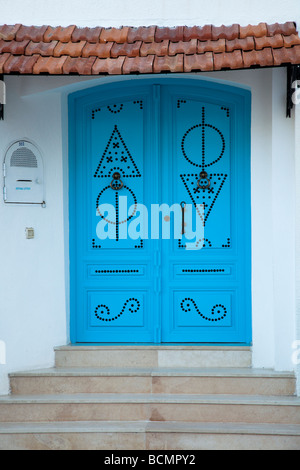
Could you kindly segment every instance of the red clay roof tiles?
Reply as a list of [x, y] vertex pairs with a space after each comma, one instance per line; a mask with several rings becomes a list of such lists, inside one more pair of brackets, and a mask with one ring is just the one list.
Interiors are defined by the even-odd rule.
[[210, 40], [204, 41], [198, 41], [198, 45], [197, 52], [200, 54], [207, 52], [214, 52], [218, 53], [225, 52], [226, 47], [226, 43], [225, 39], [219, 39], [214, 41]]
[[197, 50], [197, 39], [192, 39], [188, 41], [170, 42], [169, 47], [169, 55], [171, 56], [183, 53], [187, 55], [196, 54]]
[[284, 64], [299, 64], [300, 62], [300, 45], [295, 45], [293, 49], [289, 48], [287, 49], [285, 48], [277, 49], [273, 51], [274, 61], [274, 65], [277, 66]]
[[282, 34], [276, 34], [276, 35], [269, 37], [255, 38], [255, 42], [256, 50], [260, 50], [266, 48], [266, 47], [277, 48], [283, 47], [284, 43]]
[[291, 22], [288, 22], [284, 24], [280, 24], [276, 23], [272, 25], [267, 25], [267, 28], [268, 36], [274, 36], [277, 34], [282, 34], [285, 36], [291, 36], [289, 35], [297, 33], [295, 23]]
[[253, 37], [248, 37], [241, 39], [242, 38], [237, 38], [233, 40], [227, 41], [226, 42], [226, 50], [227, 52], [231, 52], [235, 50], [252, 50], [255, 48], [254, 39]]
[[257, 66], [261, 66], [265, 67], [269, 66], [273, 66], [274, 64], [273, 54], [271, 48], [266, 48], [260, 51], [243, 51], [243, 57], [244, 63], [246, 67]]
[[239, 50], [235, 50], [232, 52], [214, 53], [214, 70], [229, 69], [238, 69], [243, 68], [243, 63], [242, 52]]
[[213, 71], [213, 56], [212, 52], [207, 52], [203, 54], [188, 55], [184, 57], [184, 72], [188, 73], [194, 71]]
[[125, 59], [124, 55], [119, 57], [114, 59], [109, 58], [105, 59], [96, 59], [92, 67], [92, 74], [96, 75], [103, 74], [118, 75], [122, 74], [122, 70]]
[[136, 42], [128, 44], [129, 43], [122, 44], [114, 43], [110, 53], [111, 53], [111, 57], [115, 58], [121, 56], [134, 57], [139, 56], [140, 46], [141, 48], [142, 41], [136, 41]]
[[68, 57], [64, 63], [63, 64], [63, 73], [66, 74], [72, 74], [91, 75], [92, 73], [92, 68], [96, 60], [96, 58], [95, 57], [83, 58], [78, 58]]
[[149, 43], [154, 42], [156, 27], [157, 26], [151, 26], [147, 27], [129, 28], [128, 35], [127, 39], [128, 43], [132, 43], [136, 41], [142, 41], [145, 43]]
[[102, 29], [101, 27], [89, 28], [87, 27], [83, 28], [75, 27], [71, 37], [72, 42], [86, 41], [91, 43], [95, 43], [99, 42], [100, 36]]
[[55, 57], [59, 57], [63, 55], [65, 55], [71, 57], [80, 57], [82, 52], [82, 50], [86, 44], [86, 41], [82, 41], [78, 42], [74, 42], [76, 43], [70, 42], [67, 43], [59, 42], [58, 43], [54, 50], [53, 56]]
[[175, 26], [177, 27], [157, 27], [156, 29], [155, 36], [155, 40], [156, 42], [160, 42], [167, 39], [171, 41], [172, 42], [178, 42], [183, 40], [183, 33], [184, 27], [180, 26]]
[[38, 54], [42, 56], [53, 56], [55, 47], [58, 43], [58, 41], [52, 41], [48, 43], [42, 42], [36, 42], [30, 41], [27, 46], [25, 50], [25, 55], [31, 55]]
[[8, 53], [4, 53], [0, 55], [0, 73], [3, 74], [4, 72], [4, 66], [9, 57], [10, 57], [12, 56]]
[[264, 23], [260, 23], [257, 25], [240, 26], [240, 28], [239, 37], [242, 39], [248, 37], [262, 37], [267, 36], [267, 25]]
[[3, 53], [8, 52], [14, 55], [23, 55], [27, 46], [29, 42], [29, 40], [25, 40], [19, 42], [15, 40], [9, 41], [0, 40], [0, 54]]
[[149, 55], [145, 57], [138, 57], [132, 58], [126, 57], [123, 65], [122, 72], [123, 74], [138, 73], [153, 73], [153, 69], [154, 55]]
[[144, 57], [148, 55], [152, 55], [161, 56], [168, 55], [169, 51], [169, 40], [165, 40], [159, 43], [142, 43], [142, 45], [140, 49], [140, 57]]
[[183, 54], [178, 54], [174, 56], [165, 56], [161, 57], [157, 56], [155, 57], [153, 67], [153, 72], [155, 73], [168, 72], [183, 72]]
[[239, 37], [239, 25], [236, 24], [229, 27], [230, 26], [225, 26], [223, 25], [219, 27], [213, 26], [212, 27], [212, 40], [225, 39], [229, 40], [233, 40]]
[[202, 27], [198, 26], [188, 27], [184, 27], [183, 35], [183, 39], [184, 41], [188, 41], [191, 39], [197, 39], [201, 41], [211, 40], [212, 36], [212, 27], [211, 25], [207, 25]]
[[67, 56], [63, 56], [58, 58], [52, 57], [39, 57], [33, 68], [33, 73], [36, 74], [46, 73], [51, 74], [62, 74], [63, 72], [63, 66], [67, 59]]
[[119, 29], [116, 28], [102, 29], [100, 36], [100, 42], [105, 42], [103, 43], [110, 42], [123, 43], [127, 42], [129, 27], [123, 27]]
[[36, 27], [34, 26], [26, 26], [22, 25], [18, 30], [16, 33], [15, 39], [18, 41], [31, 40], [35, 42], [38, 42], [43, 41], [45, 32], [47, 30], [47, 26]]
[[0, 26], [0, 39], [5, 39], [3, 40], [9, 41], [15, 39], [17, 31], [19, 30], [21, 26], [20, 24], [12, 25], [5, 25], [7, 24]]
[[67, 42], [71, 41], [72, 35], [75, 29], [75, 26], [61, 27], [62, 26], [55, 27], [49, 26], [46, 31], [44, 35], [44, 40], [45, 42], [49, 42], [55, 40], [68, 43]]
[[82, 51], [82, 57], [88, 57], [93, 56], [101, 58], [109, 58], [111, 49], [114, 43], [113, 42], [109, 42], [104, 44], [102, 43], [86, 43]]
[[38, 60], [40, 60], [38, 55], [28, 56], [21, 55], [19, 56], [15, 56], [11, 55], [8, 59], [4, 64], [3, 71], [7, 74], [14, 73], [28, 74], [32, 74], [33, 72], [33, 68], [35, 64]]
[[300, 64], [300, 39], [294, 22], [282, 24], [275, 23], [271, 25], [264, 23], [256, 25], [241, 26], [236, 24], [229, 26], [216, 26], [210, 25], [189, 27], [185, 26], [167, 27], [150, 26], [111, 28], [96, 27], [92, 28], [84, 28], [71, 25], [66, 27], [56, 26], [46, 26], [4, 25], [0, 26], [0, 73], [41, 74], [72, 74], [87, 75], [108, 74], [113, 75], [139, 73], [189, 72], [234, 69], [243, 69], [253, 67], [269, 67], [290, 64]]

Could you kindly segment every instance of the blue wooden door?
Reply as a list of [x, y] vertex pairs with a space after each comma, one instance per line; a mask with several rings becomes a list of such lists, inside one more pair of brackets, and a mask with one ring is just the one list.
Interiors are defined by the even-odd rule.
[[[113, 86], [76, 94], [70, 97], [70, 168], [71, 312], [72, 342], [219, 343], [247, 343], [251, 340], [250, 261], [250, 183], [249, 133], [250, 95], [248, 91], [204, 81], [200, 83], [144, 80], [138, 87], [127, 83], [117, 88]], [[164, 206], [179, 209], [164, 214]], [[153, 212], [160, 217], [158, 225]], [[162, 236], [164, 229], [170, 236]]]

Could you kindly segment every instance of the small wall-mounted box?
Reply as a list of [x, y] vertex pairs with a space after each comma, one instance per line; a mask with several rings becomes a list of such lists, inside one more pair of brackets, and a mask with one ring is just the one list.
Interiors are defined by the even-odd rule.
[[44, 204], [44, 177], [42, 157], [37, 147], [27, 140], [19, 140], [12, 144], [8, 149], [6, 153], [3, 166], [4, 184], [3, 194], [5, 203], [38, 204]]
[[25, 229], [26, 239], [33, 239], [35, 235], [34, 228], [30, 227], [26, 227]]

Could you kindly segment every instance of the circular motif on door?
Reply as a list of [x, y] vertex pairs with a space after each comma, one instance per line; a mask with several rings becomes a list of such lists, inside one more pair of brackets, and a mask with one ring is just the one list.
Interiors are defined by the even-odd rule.
[[[121, 189], [112, 191], [111, 186], [105, 186], [102, 190], [98, 195], [96, 202], [96, 206], [97, 214], [108, 223], [115, 225], [125, 223], [134, 217], [136, 213], [137, 209], [137, 199], [135, 194], [130, 188], [125, 185], [123, 185]], [[119, 199], [119, 195], [127, 197], [127, 204], [128, 208], [131, 208], [131, 212], [127, 216], [127, 218], [120, 220], [120, 215]], [[114, 217], [110, 214], [105, 215], [105, 208], [108, 205], [112, 205], [115, 210]], [[103, 204], [103, 208], [101, 207]]]
[[225, 139], [221, 131], [213, 125], [205, 123], [201, 123], [193, 126], [187, 130], [182, 139], [181, 146], [182, 152], [187, 161], [194, 166], [205, 168], [213, 165], [219, 161], [223, 157], [225, 150]]

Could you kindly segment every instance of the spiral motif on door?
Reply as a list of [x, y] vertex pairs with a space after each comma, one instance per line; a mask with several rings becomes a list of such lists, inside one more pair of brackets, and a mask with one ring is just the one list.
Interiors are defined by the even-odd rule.
[[138, 312], [140, 308], [141, 305], [139, 300], [135, 298], [130, 298], [128, 299], [127, 299], [122, 308], [122, 309], [118, 315], [112, 316], [109, 308], [107, 305], [101, 304], [97, 305], [94, 312], [96, 318], [101, 321], [105, 322], [109, 322], [117, 320], [117, 319], [123, 315], [126, 311], [134, 314]]
[[186, 298], [181, 301], [181, 302], [180, 306], [183, 312], [188, 313], [192, 311], [193, 308], [204, 320], [212, 322], [220, 321], [225, 318], [227, 314], [227, 310], [225, 306], [221, 304], [217, 304], [212, 307], [210, 316], [206, 316], [202, 314], [197, 305], [195, 301], [191, 298]]

